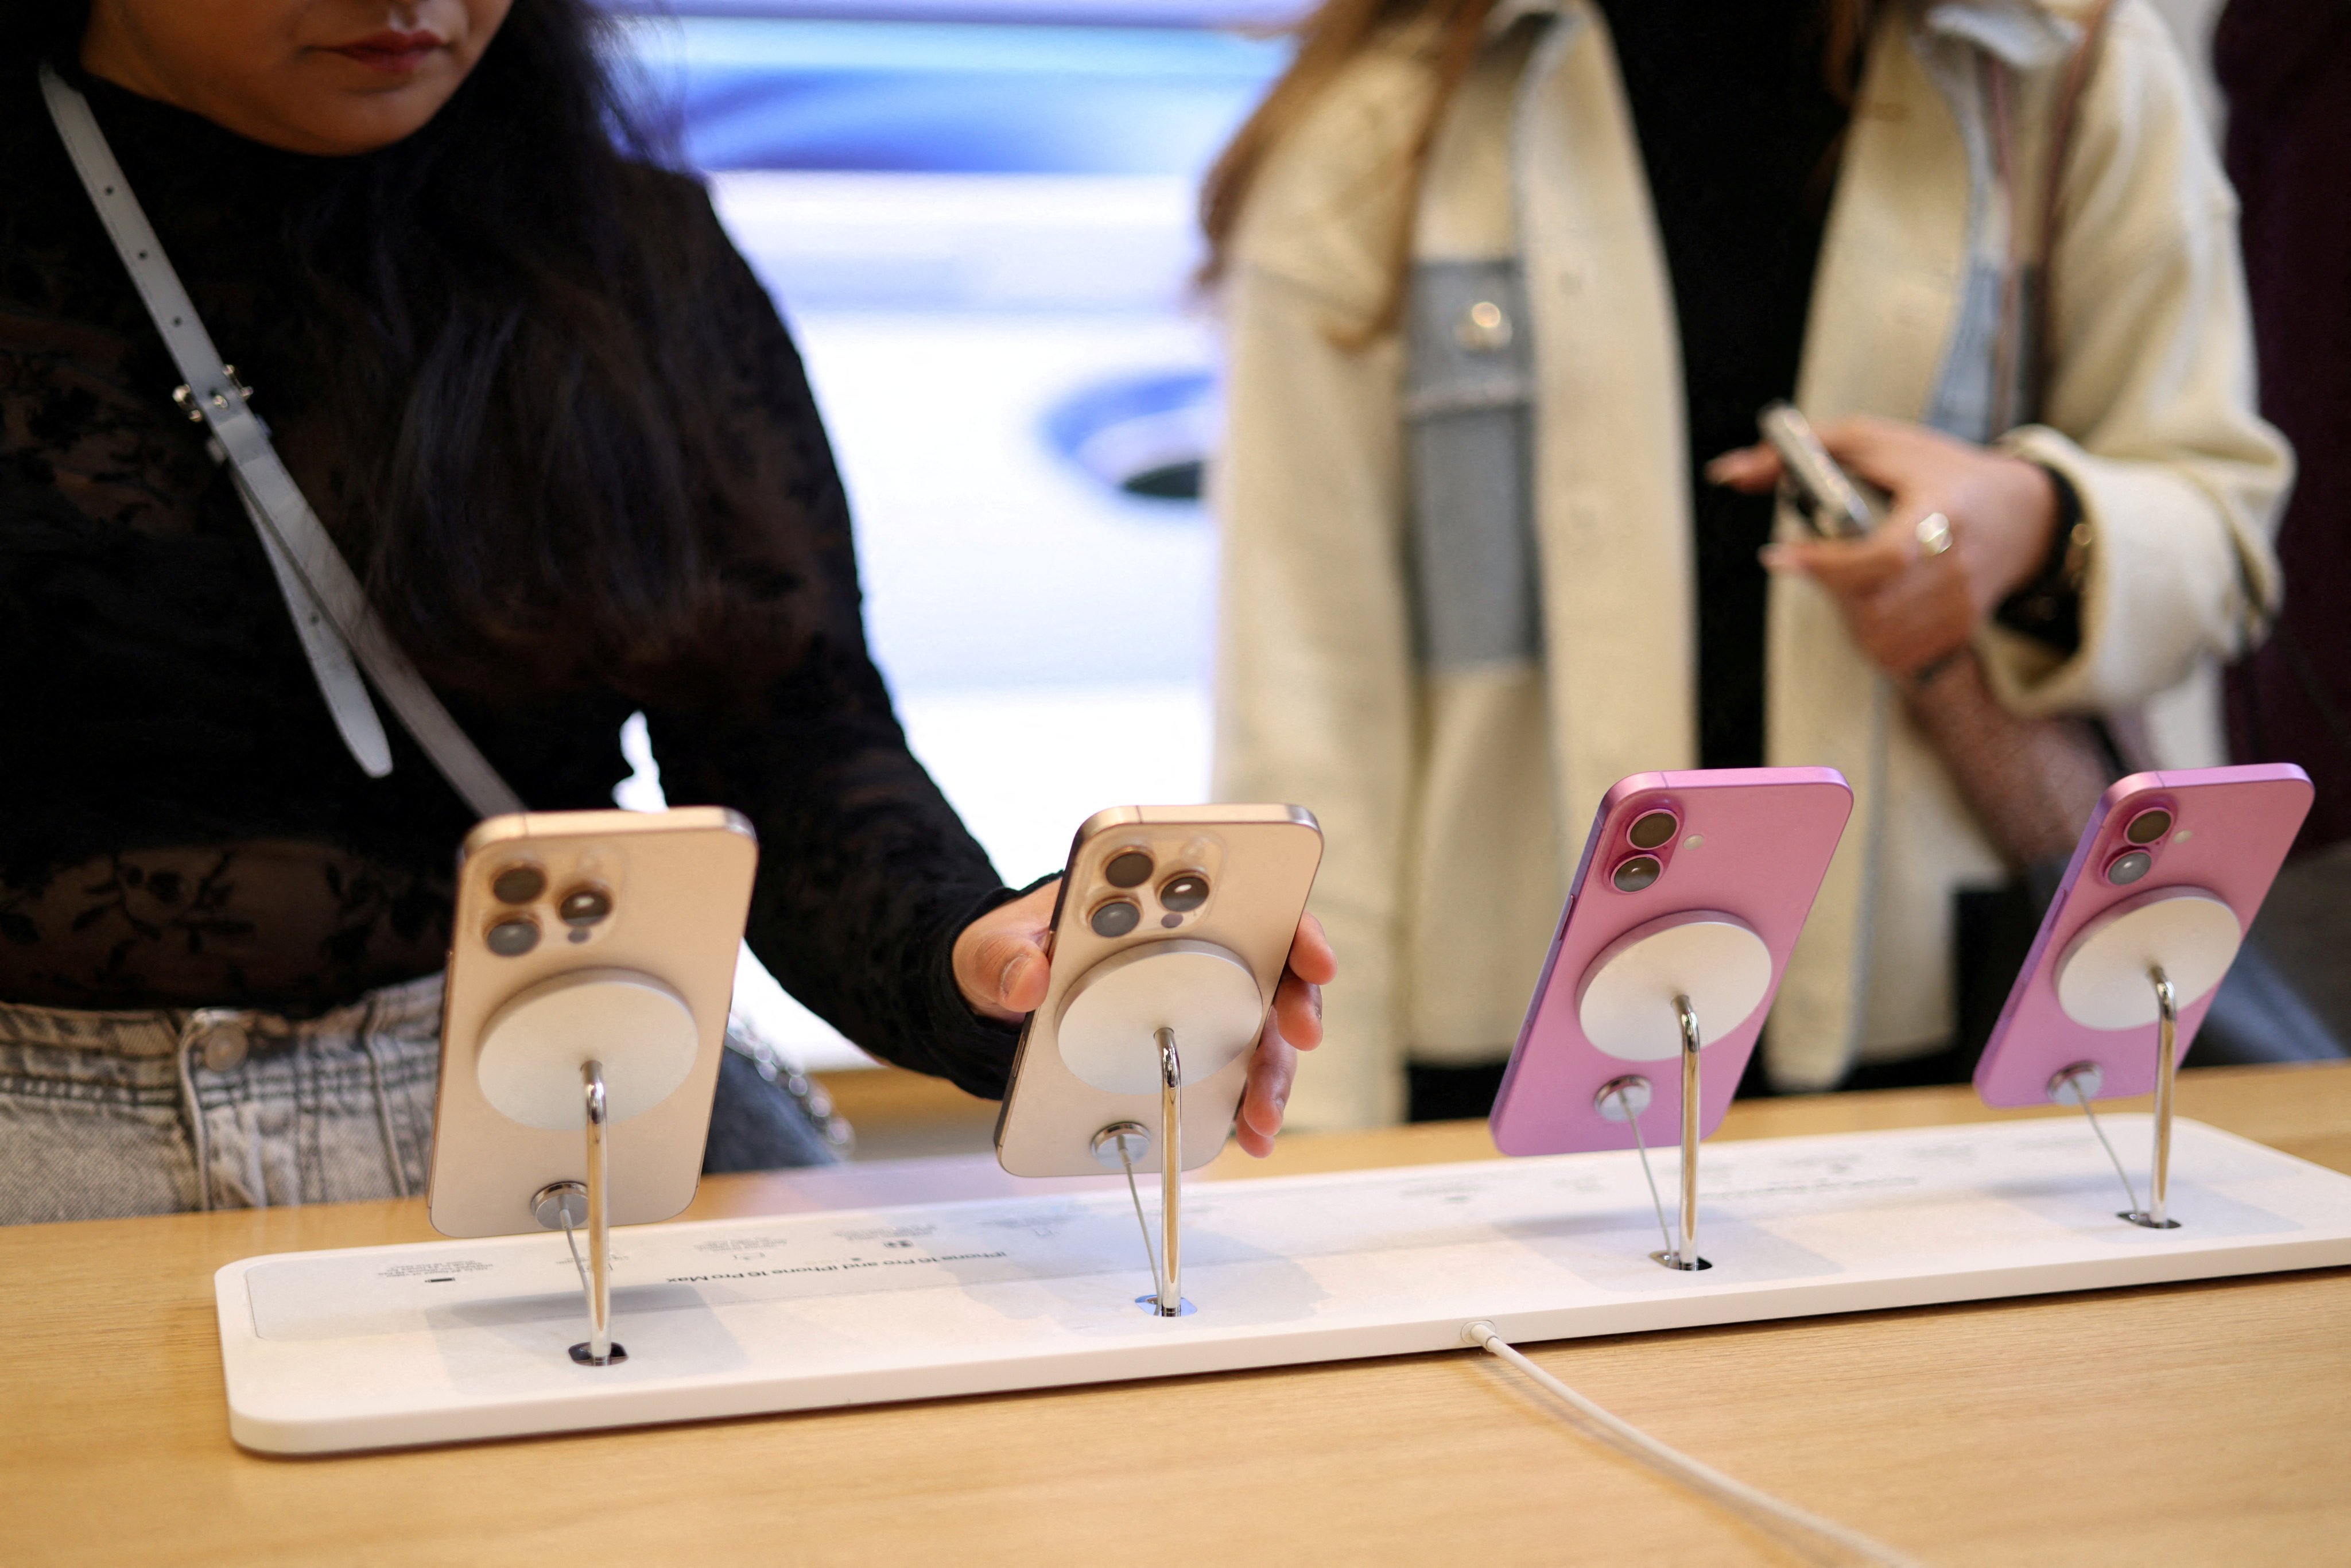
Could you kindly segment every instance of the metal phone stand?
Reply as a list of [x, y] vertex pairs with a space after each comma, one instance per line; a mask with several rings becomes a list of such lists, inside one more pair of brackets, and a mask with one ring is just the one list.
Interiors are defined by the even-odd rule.
[[[611, 1342], [610, 1328], [610, 1224], [608, 1139], [609, 1102], [601, 1062], [590, 1061], [581, 1065], [587, 1180], [583, 1183], [568, 1180], [549, 1184], [532, 1197], [533, 1216], [544, 1228], [563, 1230], [580, 1276], [590, 1318], [590, 1340], [569, 1347], [571, 1358], [581, 1364], [602, 1365], [627, 1360], [626, 1349]], [[589, 1257], [583, 1260], [579, 1253], [575, 1229], [584, 1222], [589, 1237]]]
[[1698, 1251], [1697, 1181], [1701, 1120], [1701, 1056], [1703, 1042], [1696, 1014], [1686, 995], [1674, 998], [1677, 1025], [1682, 1034], [1681, 1070], [1682, 1114], [1680, 1118], [1681, 1153], [1677, 1234], [1667, 1223], [1637, 1119], [1653, 1101], [1653, 1088], [1646, 1076], [1625, 1075], [1608, 1081], [1594, 1097], [1594, 1108], [1604, 1120], [1631, 1127], [1666, 1246], [1649, 1256], [1663, 1266], [1681, 1270], [1697, 1270], [1712, 1267]]
[[[490, 1016], [484, 1027], [475, 1068], [481, 1089], [494, 1108], [522, 1124], [552, 1131], [580, 1130], [583, 1138], [584, 1180], [563, 1179], [546, 1184], [531, 1194], [528, 1207], [539, 1227], [563, 1230], [580, 1280], [589, 1322], [589, 1339], [569, 1347], [570, 1358], [580, 1364], [601, 1366], [625, 1361], [628, 1353], [611, 1340], [610, 1127], [660, 1104], [684, 1081], [698, 1056], [699, 1034], [691, 1009], [674, 991], [652, 977], [623, 969], [584, 969], [557, 976], [517, 994]], [[588, 1232], [588, 1256], [580, 1256], [578, 1230]]]
[[1091, 1146], [1098, 1162], [1124, 1172], [1152, 1269], [1154, 1290], [1135, 1301], [1159, 1316], [1182, 1316], [1196, 1310], [1181, 1293], [1181, 1171], [1182, 1064], [1175, 1030], [1163, 1027], [1154, 1032], [1161, 1075], [1159, 1129], [1161, 1225], [1158, 1245], [1155, 1254], [1136, 1186], [1135, 1161], [1148, 1157], [1153, 1146], [1153, 1135], [1137, 1122], [1116, 1122], [1094, 1134]]
[[1630, 1126], [1666, 1245], [1649, 1257], [1666, 1268], [1689, 1272], [1712, 1267], [1698, 1251], [1698, 1182], [1703, 1091], [1701, 1017], [1726, 1021], [1717, 1038], [1747, 1020], [1768, 995], [1773, 968], [1769, 949], [1754, 931], [1733, 915], [1692, 910], [1639, 926], [1603, 951], [1586, 970], [1578, 990], [1578, 1019], [1586, 1038], [1604, 1054], [1630, 1061], [1679, 1061], [1681, 1156], [1678, 1227], [1668, 1226], [1638, 1121], [1656, 1097], [1650, 1078], [1639, 1073], [1620, 1074], [1600, 1086], [1593, 1108], [1604, 1120]]
[[[1180, 937], [1131, 947], [1092, 967], [1068, 990], [1056, 1020], [1056, 1040], [1062, 1061], [1080, 1080], [1113, 1095], [1156, 1094], [1156, 1136], [1138, 1120], [1124, 1117], [1092, 1133], [1091, 1152], [1106, 1168], [1124, 1170], [1152, 1267], [1154, 1290], [1136, 1302], [1157, 1316], [1174, 1318], [1195, 1311], [1181, 1291], [1181, 1219], [1183, 1089], [1211, 1078], [1255, 1046], [1269, 1002], [1249, 968], [1237, 955], [1215, 944]], [[1155, 1249], [1136, 1185], [1135, 1166], [1155, 1151], [1160, 1166], [1160, 1235]]]
[[2199, 887], [2160, 888], [2116, 906], [2085, 927], [2067, 947], [2055, 970], [2055, 989], [2061, 1008], [2073, 1021], [2089, 1029], [2119, 1032], [2154, 1027], [2157, 1052], [2148, 1197], [2144, 1205], [2091, 1105], [2106, 1082], [2106, 1070], [2094, 1060], [2071, 1063], [2053, 1075], [2047, 1089], [2053, 1102], [2079, 1105], [2114, 1165], [2130, 1206], [2116, 1217], [2147, 1228], [2172, 1229], [2179, 1225], [2168, 1213], [2168, 1183], [2179, 1013], [2215, 988], [2233, 961], [2243, 934], [2231, 906]]

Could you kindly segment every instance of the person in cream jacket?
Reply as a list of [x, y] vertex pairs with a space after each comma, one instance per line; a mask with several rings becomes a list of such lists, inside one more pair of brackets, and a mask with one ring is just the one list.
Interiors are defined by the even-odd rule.
[[[1295, 1125], [1376, 1125], [1403, 1113], [1403, 1062], [1498, 1061], [1510, 1051], [1599, 799], [1624, 774], [1697, 766], [1691, 470], [1673, 291], [1611, 37], [1591, 0], [1503, 3], [1445, 103], [1416, 189], [1411, 143], [1443, 76], [1430, 28], [1388, 25], [1328, 77], [1259, 165], [1221, 248], [1228, 425], [1211, 483], [1223, 538], [1215, 779], [1219, 798], [1303, 801], [1321, 816], [1329, 846], [1314, 903], [1347, 968], [1327, 997], [1329, 1040], [1294, 1092]], [[2281, 593], [2268, 538], [2290, 464], [2283, 441], [2257, 418], [2231, 195], [2197, 116], [2182, 61], [2144, 0], [2116, 5], [2079, 90], [2050, 233], [2047, 367], [2032, 423], [2009, 423], [2022, 356], [2002, 324], [2023, 282], [2062, 84], [2087, 8], [2013, 0], [1886, 4], [1868, 29], [1805, 324], [1795, 400], [1856, 465], [1895, 481], [1895, 515], [1872, 562], [1819, 553], [1782, 508], [1765, 638], [1765, 761], [1837, 767], [1854, 785], [1856, 807], [1771, 1016], [1764, 1067], [1783, 1090], [1833, 1088], [1856, 1064], [1931, 1052], [1952, 1037], [1953, 891], [2010, 875], [1889, 679], [1930, 663], [1910, 622], [1866, 626], [1853, 571], [1949, 572], [1942, 608], [1977, 597], [1961, 627], [2001, 703], [2018, 715], [2109, 715], [2153, 766], [2220, 763], [2215, 669], [2255, 638]], [[1985, 450], [2031, 459], [2070, 486], [2079, 509], [2078, 647], [2061, 652], [1992, 620], [1980, 581], [1997, 506], [1974, 494]], [[1412, 497], [1430, 481], [1526, 486], [1527, 602], [1464, 607], [1464, 657], [1430, 657], [1426, 573], [1449, 570], [1415, 543]], [[1416, 420], [1514, 400], [1525, 408], [1532, 451], [1519, 478], [1413, 442]], [[1449, 274], [1505, 288], [1453, 319], [1421, 308]], [[1959, 548], [1931, 563], [1907, 535], [1928, 500], [1949, 514]], [[1380, 326], [1407, 232], [1411, 309]], [[1750, 455], [1729, 476], [1762, 482]]]

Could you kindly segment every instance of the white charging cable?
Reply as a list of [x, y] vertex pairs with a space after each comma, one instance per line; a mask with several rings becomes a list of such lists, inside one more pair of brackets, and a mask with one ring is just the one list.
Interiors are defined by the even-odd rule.
[[1840, 1549], [1841, 1556], [1823, 1558], [1814, 1551], [1806, 1551], [1814, 1560], [1834, 1563], [1849, 1558], [1886, 1568], [1922, 1568], [1917, 1560], [1849, 1529], [1777, 1499], [1678, 1452], [1584, 1397], [1510, 1345], [1489, 1321], [1480, 1320], [1464, 1324], [1463, 1340], [1512, 1364], [1542, 1388], [1678, 1480], [1749, 1516], [1752, 1521], [1786, 1538], [1791, 1529], [1797, 1533], [1791, 1543], [1802, 1550], [1827, 1543]]

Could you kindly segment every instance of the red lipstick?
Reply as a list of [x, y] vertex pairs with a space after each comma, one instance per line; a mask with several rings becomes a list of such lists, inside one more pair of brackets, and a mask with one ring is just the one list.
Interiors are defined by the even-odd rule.
[[389, 75], [411, 74], [424, 63], [434, 51], [444, 47], [444, 40], [431, 31], [386, 30], [329, 49], [371, 69]]

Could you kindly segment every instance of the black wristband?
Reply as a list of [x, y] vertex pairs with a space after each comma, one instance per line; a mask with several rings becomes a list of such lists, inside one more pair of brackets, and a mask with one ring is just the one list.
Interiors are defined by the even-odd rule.
[[2035, 577], [2002, 601], [1994, 612], [1993, 620], [2070, 656], [2081, 644], [2081, 594], [2085, 577], [2088, 542], [2085, 515], [2078, 492], [2066, 476], [2046, 464], [2035, 464], [2053, 485], [2057, 514], [2045, 557]]

